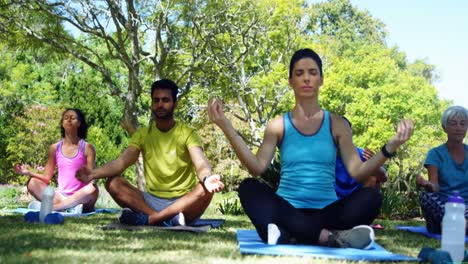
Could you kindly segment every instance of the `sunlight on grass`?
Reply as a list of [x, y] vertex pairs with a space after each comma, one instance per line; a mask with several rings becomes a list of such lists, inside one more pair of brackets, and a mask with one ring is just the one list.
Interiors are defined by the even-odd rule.
[[[214, 263], [218, 264], [229, 263], [251, 263], [255, 264], [266, 263], [361, 263], [338, 260], [319, 259], [307, 257], [281, 257], [269, 256], [241, 255], [236, 238], [236, 232], [240, 229], [254, 229], [247, 216], [222, 215], [216, 208], [216, 202], [223, 198], [218, 193], [203, 218], [221, 218], [226, 220], [225, 224], [217, 229], [210, 229], [208, 233], [197, 234], [185, 232], [175, 232], [148, 229], [136, 231], [116, 230], [105, 231], [100, 228], [117, 220], [117, 213], [107, 214], [98, 214], [86, 217], [66, 218], [63, 225], [54, 225], [32, 224], [24, 222], [22, 215], [1, 213], [0, 222], [0, 263], [129, 263]], [[376, 231], [377, 241], [388, 250], [397, 253], [415, 257], [423, 246], [427, 246], [435, 248], [440, 246], [440, 242], [417, 235], [394, 229], [393, 226], [405, 224], [419, 225], [422, 223], [414, 220], [403, 221], [379, 220], [376, 223], [383, 225], [385, 229]], [[102, 204], [110, 204], [109, 197], [102, 197]]]

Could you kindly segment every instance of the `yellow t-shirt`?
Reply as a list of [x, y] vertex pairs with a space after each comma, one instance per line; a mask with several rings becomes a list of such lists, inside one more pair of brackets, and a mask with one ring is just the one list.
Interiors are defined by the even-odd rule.
[[200, 138], [193, 129], [184, 124], [177, 122], [173, 128], [166, 132], [162, 132], [157, 128], [153, 122], [150, 127], [139, 128], [132, 137], [129, 145], [138, 148], [143, 155], [144, 171], [147, 192], [161, 198], [172, 198], [179, 197], [191, 191], [197, 182], [196, 173], [188, 149], [192, 147], [201, 147], [202, 145]]

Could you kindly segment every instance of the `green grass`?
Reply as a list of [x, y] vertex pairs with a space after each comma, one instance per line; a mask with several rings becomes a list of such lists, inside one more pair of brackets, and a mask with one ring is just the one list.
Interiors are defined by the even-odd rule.
[[[66, 218], [64, 225], [52, 225], [32, 224], [24, 222], [22, 215], [0, 213], [0, 263], [154, 263], [351, 263], [344, 261], [336, 261], [303, 257], [243, 256], [239, 252], [235, 234], [238, 229], [254, 229], [247, 216], [229, 216], [221, 215], [216, 209], [216, 203], [222, 199], [219, 193], [206, 213], [204, 218], [226, 218], [226, 222], [220, 229], [211, 229], [208, 233], [198, 234], [157, 230], [142, 230], [136, 231], [114, 230], [104, 231], [99, 228], [116, 220], [117, 214], [102, 214], [78, 218]], [[385, 229], [376, 231], [377, 241], [387, 249], [395, 253], [416, 257], [422, 247], [426, 246], [435, 248], [440, 246], [437, 240], [426, 238], [422, 236], [394, 229], [394, 225], [423, 224], [419, 221], [401, 221], [377, 220]], [[11, 200], [9, 205], [0, 204], [0, 208], [13, 208], [16, 204], [11, 204]], [[15, 206], [25, 206], [20, 204]]]

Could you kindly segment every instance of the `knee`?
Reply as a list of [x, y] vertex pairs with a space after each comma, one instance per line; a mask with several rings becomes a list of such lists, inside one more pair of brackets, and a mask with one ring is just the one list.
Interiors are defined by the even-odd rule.
[[259, 183], [258, 180], [257, 180], [253, 178], [247, 178], [240, 183], [238, 190], [239, 196], [243, 195], [250, 192], [250, 190], [256, 189], [255, 188], [255, 186]]
[[98, 196], [99, 192], [99, 190], [97, 186], [98, 185], [92, 184], [94, 183], [90, 183], [84, 187], [86, 191], [87, 194], [89, 195]]
[[36, 186], [41, 185], [45, 185], [45, 183], [40, 180], [37, 179], [33, 177], [32, 177], [27, 181], [26, 186], [29, 193], [32, 193], [37, 189]]
[[111, 177], [106, 180], [105, 185], [106, 190], [111, 194], [116, 192], [118, 186], [122, 180], [122, 177], [118, 176], [113, 176], [115, 177]]

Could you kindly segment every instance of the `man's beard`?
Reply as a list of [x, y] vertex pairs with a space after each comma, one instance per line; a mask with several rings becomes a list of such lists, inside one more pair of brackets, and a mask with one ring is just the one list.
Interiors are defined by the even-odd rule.
[[164, 120], [168, 120], [173, 119], [174, 113], [174, 109], [169, 109], [171, 110], [160, 111], [156, 110], [152, 110], [153, 116], [157, 119]]

